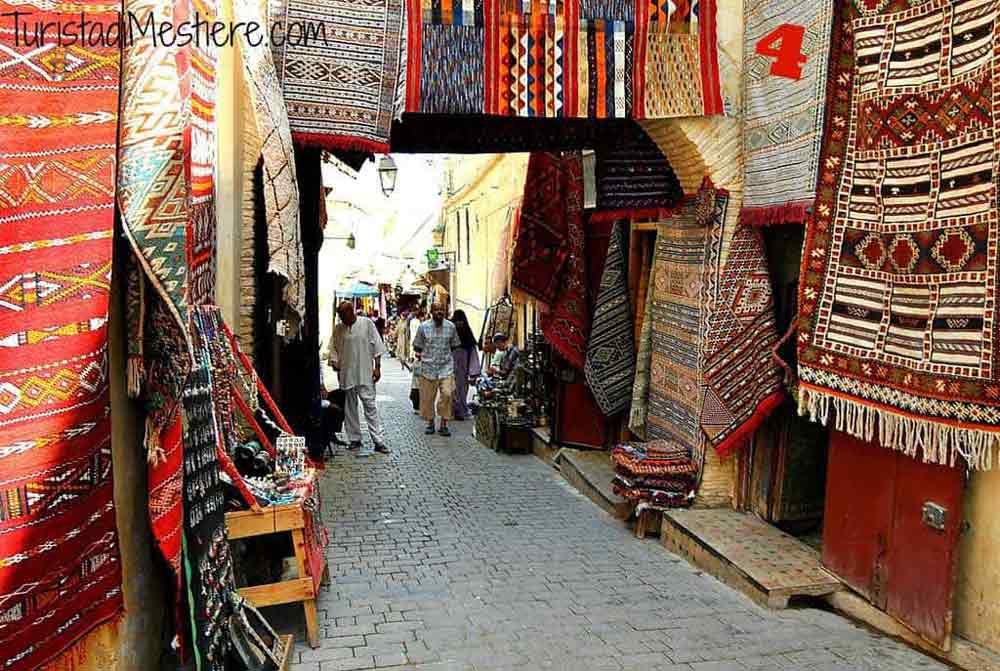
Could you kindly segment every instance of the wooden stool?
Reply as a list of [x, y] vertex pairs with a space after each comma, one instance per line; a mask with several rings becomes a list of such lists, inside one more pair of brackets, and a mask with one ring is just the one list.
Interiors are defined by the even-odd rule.
[[[305, 537], [306, 515], [300, 502], [264, 508], [260, 514], [251, 510], [226, 513], [229, 541], [278, 533], [290, 533], [298, 572], [298, 579], [242, 588], [238, 592], [258, 608], [267, 606], [298, 602], [302, 603], [305, 615], [307, 639], [312, 648], [319, 647], [319, 639], [316, 600], [316, 582], [309, 572], [306, 557], [306, 541]], [[326, 578], [327, 567], [324, 559], [322, 580]]]
[[645, 506], [637, 509], [636, 515], [635, 532], [636, 537], [642, 539], [646, 538], [650, 530], [657, 530], [658, 534], [659, 527], [662, 523], [662, 511], [648, 506]]

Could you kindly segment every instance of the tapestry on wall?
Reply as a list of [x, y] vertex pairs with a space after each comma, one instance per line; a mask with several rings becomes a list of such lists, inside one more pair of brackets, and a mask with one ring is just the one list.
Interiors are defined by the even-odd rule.
[[569, 363], [580, 370], [584, 369], [590, 321], [586, 275], [582, 159], [580, 152], [562, 153], [533, 153], [529, 159], [520, 220], [512, 256], [512, 286], [540, 301], [539, 325], [549, 343]]
[[635, 364], [635, 343], [631, 308], [629, 297], [627, 267], [623, 238], [625, 227], [617, 223], [612, 229], [605, 263], [596, 300], [587, 347], [584, 371], [588, 385], [593, 393], [598, 405], [605, 416], [612, 416], [624, 411], [629, 405], [634, 380]]
[[658, 118], [707, 115], [722, 113], [716, 33], [716, 1], [710, 0], [651, 3], [645, 0], [594, 3], [586, 0], [559, 2], [492, 0], [462, 3], [445, 0], [407, 0], [408, 47], [406, 112], [564, 118]]
[[[646, 429], [649, 439], [665, 439], [687, 446], [699, 466], [703, 463], [705, 447], [712, 446], [722, 455], [740, 447], [783, 398], [780, 370], [771, 356], [778, 339], [773, 313], [773, 296], [760, 234], [750, 227], [739, 226], [731, 232], [725, 230], [733, 218], [727, 216], [729, 194], [705, 188], [688, 201], [666, 222], [659, 224], [654, 256], [650, 368]], [[728, 241], [729, 253], [723, 268], [722, 256], [724, 241]]]
[[995, 92], [1000, 64], [1000, 8], [993, 2], [936, 0], [929, 2], [838, 3], [839, 16], [834, 21], [827, 124], [814, 217], [807, 230], [800, 290], [799, 353], [800, 411], [835, 428], [932, 463], [953, 464], [963, 459], [971, 469], [991, 468], [1000, 425], [996, 280], [998, 273], [998, 159], [1000, 155], [1000, 99]]
[[[281, 0], [277, 17], [271, 12], [275, 27], [285, 38], [276, 59], [292, 134], [296, 142], [325, 148], [384, 153], [389, 152], [389, 138], [393, 119], [399, 116], [404, 57], [404, 0]], [[321, 31], [309, 39], [307, 31]]]
[[[815, 198], [825, 103], [833, 0], [802, 2], [798, 0], [748, 0], [744, 6], [744, 121], [743, 144], [745, 167], [745, 188], [741, 219], [751, 225], [802, 223]], [[778, 38], [789, 41], [788, 48], [797, 46], [800, 37], [799, 61], [792, 63], [770, 54], [769, 45]]]
[[[260, 139], [260, 152], [267, 231], [268, 271], [284, 277], [283, 296], [285, 304], [302, 320], [305, 316], [305, 273], [299, 221], [299, 195], [295, 171], [294, 150], [286, 107], [269, 46], [263, 43], [253, 45], [244, 32], [240, 32], [240, 45], [246, 85], [248, 89], [257, 135]], [[265, 25], [265, 18], [259, 2], [252, 0], [239, 0], [233, 5], [236, 19], [250, 25]]]
[[636, 359], [635, 377], [633, 385], [629, 413], [628, 429], [636, 436], [642, 440], [647, 440], [647, 426], [649, 395], [651, 376], [652, 346], [653, 302], [654, 292], [651, 287], [655, 286], [655, 273], [656, 269], [655, 264], [650, 268], [649, 283], [650, 289], [647, 289]]
[[[0, 19], [0, 667], [7, 671], [30, 671], [75, 656], [85, 636], [97, 627], [112, 628], [123, 607], [121, 568], [113, 496], [108, 358], [108, 323], [114, 217], [115, 159], [120, 60], [117, 48], [79, 45], [58, 53], [15, 39], [13, 19]], [[72, 21], [85, 9], [91, 22], [114, 26], [119, 7], [112, 3], [64, 4], [0, 2], [0, 14], [30, 10], [39, 21]]]
[[591, 221], [611, 221], [626, 218], [655, 218], [663, 216], [681, 200], [684, 194], [680, 184], [663, 152], [637, 124], [633, 124], [625, 134], [604, 137], [596, 149], [596, 211], [591, 214]]

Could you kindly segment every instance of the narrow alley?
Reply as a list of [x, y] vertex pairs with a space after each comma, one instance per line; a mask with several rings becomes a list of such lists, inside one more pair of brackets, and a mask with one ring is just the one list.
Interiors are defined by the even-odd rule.
[[[321, 646], [315, 650], [299, 644], [294, 671], [334, 671], [401, 666], [416, 670], [571, 669], [575, 671], [642, 669], [653, 671], [733, 671], [747, 669], [794, 669], [798, 671], [836, 671], [941, 669], [945, 667], [903, 645], [863, 629], [832, 613], [811, 609], [769, 612], [664, 550], [655, 539], [638, 541], [618, 522], [569, 487], [557, 472], [533, 456], [507, 456], [483, 448], [472, 435], [472, 422], [456, 422], [453, 438], [427, 437], [408, 400], [409, 376], [390, 358], [377, 392], [393, 454], [360, 460], [341, 451], [328, 464], [324, 479], [324, 518], [330, 532], [329, 561], [331, 583], [323, 588], [319, 599]], [[284, 628], [301, 632], [301, 623], [290, 618]]]

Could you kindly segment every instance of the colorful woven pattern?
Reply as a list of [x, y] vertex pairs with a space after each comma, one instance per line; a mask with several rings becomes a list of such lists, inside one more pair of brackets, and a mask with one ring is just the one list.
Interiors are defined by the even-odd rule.
[[[806, 211], [815, 199], [824, 110], [830, 34], [834, 0], [803, 2], [799, 0], [747, 0], [744, 6], [745, 27], [744, 56], [744, 135], [745, 185], [742, 220], [752, 225], [804, 223]], [[799, 79], [772, 73], [775, 58], [758, 53], [755, 48], [783, 26], [804, 29], [801, 52], [804, 58]], [[791, 33], [780, 33], [790, 40]]]
[[835, 22], [827, 131], [814, 219], [808, 228], [800, 292], [800, 410], [843, 431], [934, 463], [950, 464], [964, 458], [970, 468], [990, 468], [1000, 426], [1000, 373], [997, 360], [998, 190], [1000, 147], [1000, 96], [996, 91], [1000, 69], [1000, 10], [996, 2], [935, 0], [926, 2], [837, 3], [842, 13]]
[[668, 161], [659, 148], [637, 124], [632, 124], [626, 136], [617, 135], [604, 139], [596, 151], [596, 161], [597, 211], [591, 215], [591, 221], [606, 221], [632, 217], [643, 217], [656, 218], [662, 216], [679, 202], [683, 196], [681, 186]]
[[406, 111], [430, 113], [465, 113], [531, 117], [650, 118], [716, 114], [722, 112], [715, 28], [715, 0], [569, 0], [555, 4], [546, 0], [407, 0], [408, 50]]
[[397, 109], [397, 96], [401, 78], [404, 51], [403, 0], [287, 0], [287, 13], [278, 19], [290, 38], [305, 26], [318, 30], [321, 26], [325, 34], [309, 38], [285, 40], [283, 53], [276, 59], [293, 137], [296, 141], [333, 149], [388, 152], [392, 120], [401, 110]]
[[0, 1], [0, 61], [0, 667], [7, 671], [27, 671], [44, 667], [93, 629], [123, 611], [120, 564], [113, 499], [107, 331], [114, 223], [115, 153], [120, 65], [118, 49], [94, 46], [42, 47], [15, 40], [12, 11], [27, 12], [34, 22], [76, 21], [83, 10], [91, 21], [113, 26], [118, 8], [114, 3], [63, 4]]
[[612, 229], [606, 260], [602, 274], [591, 326], [584, 370], [588, 384], [602, 412], [608, 417], [617, 414], [629, 407], [635, 370], [635, 344], [632, 321], [632, 312], [629, 300], [627, 269], [623, 238], [624, 228], [619, 224]]
[[[246, 84], [249, 90], [257, 133], [263, 176], [263, 186], [267, 224], [268, 270], [284, 278], [283, 296], [285, 304], [302, 320], [305, 316], [305, 272], [299, 222], [299, 195], [295, 170], [294, 151], [287, 112], [271, 51], [266, 43], [253, 45], [242, 31], [240, 46]], [[259, 2], [252, 0], [239, 0], [233, 4], [236, 19], [249, 24], [264, 25], [265, 19]]]

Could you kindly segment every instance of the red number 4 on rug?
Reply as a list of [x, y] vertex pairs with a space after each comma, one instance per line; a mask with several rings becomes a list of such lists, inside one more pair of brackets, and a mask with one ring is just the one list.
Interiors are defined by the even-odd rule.
[[775, 59], [771, 66], [770, 74], [777, 76], [795, 79], [800, 79], [802, 75], [802, 66], [808, 58], [801, 52], [805, 30], [803, 26], [785, 23], [781, 25], [761, 39], [755, 46], [756, 53]]

